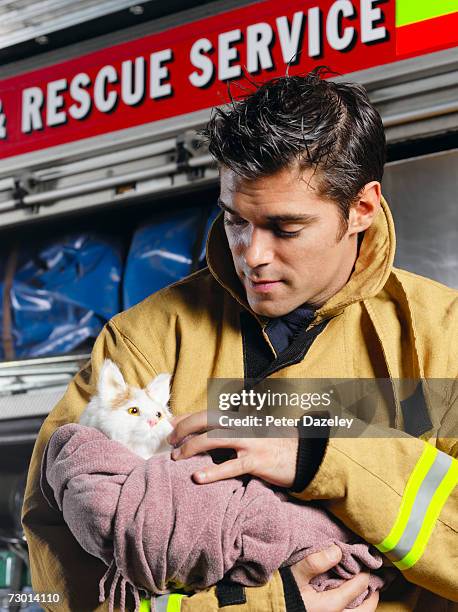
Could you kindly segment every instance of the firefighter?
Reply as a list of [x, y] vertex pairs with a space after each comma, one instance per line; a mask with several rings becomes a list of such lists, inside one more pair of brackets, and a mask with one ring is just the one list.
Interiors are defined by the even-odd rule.
[[[89, 364], [74, 378], [61, 402], [49, 414], [38, 436], [30, 467], [23, 510], [23, 523], [30, 551], [33, 587], [37, 591], [59, 591], [63, 598], [58, 610], [99, 610], [97, 584], [106, 568], [80, 548], [60, 516], [49, 508], [40, 490], [39, 471], [44, 447], [56, 427], [77, 420], [95, 389], [101, 364], [107, 356], [119, 364], [128, 383], [143, 386], [160, 371], [173, 373], [171, 407], [174, 414], [173, 457], [178, 461], [215, 448], [233, 448], [233, 458], [193, 477], [201, 486], [219, 479], [247, 474], [284, 488], [301, 500], [319, 501], [351, 530], [379, 549], [398, 576], [386, 591], [365, 601], [359, 610], [412, 611], [447, 609], [447, 600], [458, 601], [456, 566], [458, 544], [456, 432], [458, 292], [394, 266], [395, 234], [390, 208], [380, 192], [386, 148], [382, 121], [361, 86], [325, 81], [322, 69], [305, 75], [272, 79], [226, 109], [216, 110], [205, 132], [220, 169], [220, 215], [214, 222], [207, 243], [208, 267], [158, 292], [131, 309], [112, 318], [98, 337]], [[332, 435], [326, 426], [320, 435], [310, 436], [299, 426], [294, 438], [220, 438], [207, 435], [207, 383], [210, 378], [261, 380], [303, 379], [388, 380], [390, 389], [358, 437]], [[206, 612], [230, 606], [231, 612], [267, 611], [340, 611], [368, 586], [364, 572], [335, 590], [317, 594], [309, 584], [312, 577], [336, 565], [341, 553], [334, 547], [275, 574], [269, 583], [256, 589], [224, 584], [194, 595], [170, 595], [158, 600], [161, 609]]]

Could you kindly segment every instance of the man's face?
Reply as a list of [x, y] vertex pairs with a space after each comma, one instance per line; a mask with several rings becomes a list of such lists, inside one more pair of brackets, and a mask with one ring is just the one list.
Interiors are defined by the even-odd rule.
[[219, 204], [225, 211], [224, 217], [226, 233], [236, 272], [245, 289], [248, 302], [254, 312], [269, 317], [278, 317], [290, 312], [305, 302], [320, 306], [345, 285], [351, 273], [357, 254], [357, 234], [348, 230], [343, 235], [342, 218], [335, 203], [319, 195], [312, 177], [313, 170], [306, 170], [300, 176], [295, 168], [281, 170], [273, 175], [252, 180], [243, 179], [227, 168], [222, 168], [220, 174], [221, 191]]

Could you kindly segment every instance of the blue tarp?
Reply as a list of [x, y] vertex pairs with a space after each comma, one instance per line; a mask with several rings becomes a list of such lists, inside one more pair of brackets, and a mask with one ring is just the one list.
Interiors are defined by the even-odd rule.
[[[16, 357], [21, 358], [63, 354], [71, 352], [87, 341], [95, 339], [105, 322], [121, 310], [129, 308], [154, 292], [180, 279], [205, 265], [205, 245], [209, 229], [220, 210], [216, 207], [208, 208], [196, 207], [158, 216], [143, 225], [134, 233], [125, 267], [122, 289], [121, 284], [123, 266], [120, 247], [114, 240], [91, 233], [82, 233], [43, 245], [30, 245], [20, 248], [11, 291], [12, 317], [12, 332]], [[0, 260], [0, 325], [3, 329], [3, 294], [6, 254]], [[3, 346], [0, 341], [0, 360], [5, 358]]]
[[145, 298], [152, 293], [178, 280], [191, 273], [193, 269], [193, 259], [198, 259], [194, 266], [195, 270], [205, 266], [205, 248], [206, 240], [210, 227], [220, 210], [216, 207], [204, 210], [200, 207], [184, 210], [158, 218], [153, 219], [141, 226], [134, 234], [126, 263], [123, 286], [123, 307], [127, 309]]
[[[21, 249], [11, 291], [14, 346], [17, 357], [34, 357], [67, 353], [75, 349], [85, 341], [96, 337], [105, 322], [121, 309], [120, 296], [122, 265], [120, 249], [114, 241], [91, 234], [78, 234], [41, 247]], [[0, 278], [0, 290], [3, 295], [4, 260]], [[2, 325], [3, 306], [0, 311], [0, 324]], [[3, 347], [0, 347], [0, 357], [4, 358]]]

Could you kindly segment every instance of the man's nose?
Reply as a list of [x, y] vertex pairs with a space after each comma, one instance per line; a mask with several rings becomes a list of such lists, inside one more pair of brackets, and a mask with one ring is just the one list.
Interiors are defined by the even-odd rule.
[[251, 235], [247, 239], [243, 255], [246, 265], [250, 269], [254, 269], [259, 266], [271, 263], [273, 259], [273, 250], [266, 232], [259, 228], [252, 229]]

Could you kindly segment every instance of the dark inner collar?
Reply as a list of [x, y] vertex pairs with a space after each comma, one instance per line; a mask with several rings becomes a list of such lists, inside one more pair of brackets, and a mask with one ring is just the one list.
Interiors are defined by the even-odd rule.
[[272, 318], [266, 325], [265, 330], [277, 354], [283, 352], [291, 343], [299, 331], [310, 324], [313, 320], [315, 316], [315, 308], [307, 304], [303, 304], [292, 311], [280, 317]]

